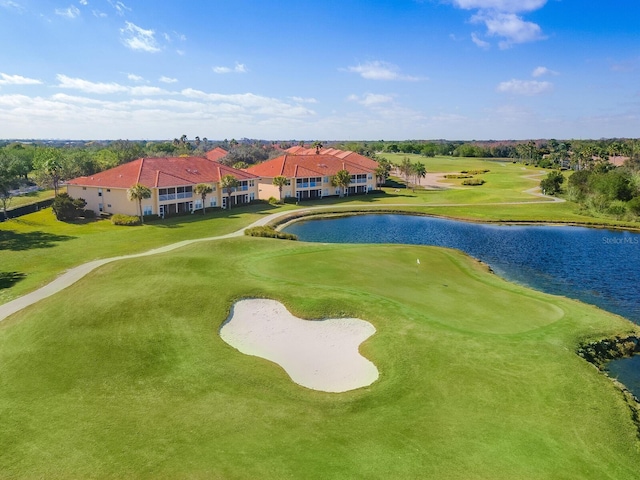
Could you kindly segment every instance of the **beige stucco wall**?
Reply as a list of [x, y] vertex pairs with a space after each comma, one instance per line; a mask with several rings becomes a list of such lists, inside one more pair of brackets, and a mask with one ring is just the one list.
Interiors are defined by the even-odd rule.
[[[267, 200], [272, 197], [279, 199], [280, 193], [278, 187], [273, 185], [273, 178], [269, 177], [265, 177], [259, 179], [259, 194], [258, 198], [262, 200]], [[282, 198], [283, 200], [287, 198], [287, 196], [295, 198], [295, 187], [292, 185], [295, 183], [295, 179], [289, 179], [292, 184], [283, 186], [282, 193]]]
[[[111, 188], [71, 185], [67, 185], [67, 191], [72, 198], [82, 198], [87, 202], [86, 209], [93, 210], [96, 214], [100, 214], [100, 203], [103, 207], [102, 212], [116, 214], [138, 215], [138, 203], [129, 201], [127, 197], [127, 189], [119, 188]], [[151, 198], [142, 200], [143, 211], [146, 206], [150, 206], [153, 214], [159, 214], [159, 208], [161, 204], [165, 204], [188, 202], [193, 202], [195, 207], [196, 201], [201, 200], [200, 196], [195, 194], [190, 198], [172, 200], [159, 202], [159, 189], [151, 188]], [[213, 189], [212, 193], [208, 194], [205, 201], [207, 208], [211, 208], [211, 200], [215, 197], [216, 203], [215, 208], [221, 208], [224, 194], [218, 183], [210, 183]], [[254, 200], [259, 198], [259, 184], [257, 178], [252, 186], [248, 185], [248, 190], [235, 192], [231, 195], [249, 195], [250, 200], [252, 192]]]
[[[98, 214], [100, 213], [100, 204], [103, 205], [102, 212], [113, 214], [118, 213], [130, 215], [138, 215], [138, 206], [137, 202], [128, 201], [126, 189], [116, 188], [93, 187], [89, 186], [85, 187], [74, 185], [68, 185], [67, 190], [70, 196], [74, 198], [82, 198], [87, 202], [86, 209], [92, 210]], [[154, 206], [154, 199], [152, 195], [152, 198], [143, 200], [143, 208], [147, 205]]]

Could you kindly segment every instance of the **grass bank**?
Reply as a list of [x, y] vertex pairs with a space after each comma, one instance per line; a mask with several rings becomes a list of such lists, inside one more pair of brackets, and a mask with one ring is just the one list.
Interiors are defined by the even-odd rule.
[[[322, 245], [245, 237], [193, 245], [167, 254], [108, 264], [68, 289], [17, 314], [0, 325], [0, 472], [10, 478], [83, 478], [391, 478], [488, 479], [539, 478], [636, 479], [639, 456], [637, 433], [624, 400], [612, 383], [574, 353], [583, 341], [638, 331], [631, 323], [590, 306], [507, 283], [488, 272], [484, 266], [453, 250], [413, 246]], [[375, 364], [382, 376], [370, 387], [343, 394], [330, 394], [308, 390], [291, 382], [282, 369], [263, 359], [242, 355], [221, 340], [217, 333], [235, 298], [266, 297], [282, 301], [294, 315], [309, 319], [339, 316], [359, 317], [373, 323], [378, 331], [360, 349]]]

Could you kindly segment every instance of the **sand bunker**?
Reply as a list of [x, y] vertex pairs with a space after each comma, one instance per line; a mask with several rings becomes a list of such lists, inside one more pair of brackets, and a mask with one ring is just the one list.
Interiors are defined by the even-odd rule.
[[248, 299], [239, 301], [233, 306], [229, 317], [220, 330], [220, 335], [223, 340], [243, 353], [264, 358], [280, 365], [289, 375], [294, 382], [311, 389], [328, 392], [343, 392], [370, 385], [378, 378], [378, 371], [374, 364], [359, 354], [358, 348], [361, 343], [375, 333], [375, 328], [368, 321], [352, 318], [332, 319], [313, 321], [300, 319], [290, 314], [280, 302], [264, 299]]

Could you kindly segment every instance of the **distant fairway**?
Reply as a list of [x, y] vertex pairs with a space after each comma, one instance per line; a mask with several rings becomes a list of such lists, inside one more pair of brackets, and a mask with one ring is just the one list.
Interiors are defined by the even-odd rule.
[[[624, 401], [611, 382], [574, 353], [580, 341], [631, 331], [636, 327], [622, 319], [580, 303], [543, 294], [505, 282], [465, 255], [451, 250], [412, 246], [324, 245], [251, 238], [200, 243], [170, 253], [108, 264], [68, 289], [0, 323], [0, 476], [12, 478], [280, 478], [591, 479], [638, 479], [639, 454], [637, 432]], [[217, 332], [235, 299], [262, 296], [282, 301], [293, 314], [302, 318], [355, 317], [372, 322], [377, 332], [362, 345], [361, 352], [376, 364], [381, 376], [372, 386], [340, 395], [311, 391], [293, 383], [280, 367], [262, 359], [241, 354], [222, 341]]]

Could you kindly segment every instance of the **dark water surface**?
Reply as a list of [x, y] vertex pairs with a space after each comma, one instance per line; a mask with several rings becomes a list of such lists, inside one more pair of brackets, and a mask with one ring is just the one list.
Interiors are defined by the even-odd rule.
[[[480, 224], [428, 217], [401, 215], [359, 215], [347, 217], [299, 222], [285, 228], [287, 232], [295, 234], [303, 241], [335, 243], [393, 243], [442, 246], [458, 249], [490, 265], [493, 270], [504, 278], [545, 292], [582, 300], [627, 318], [640, 325], [640, 233], [565, 226], [512, 226]], [[640, 357], [612, 362], [609, 366], [610, 372], [640, 397]]]

